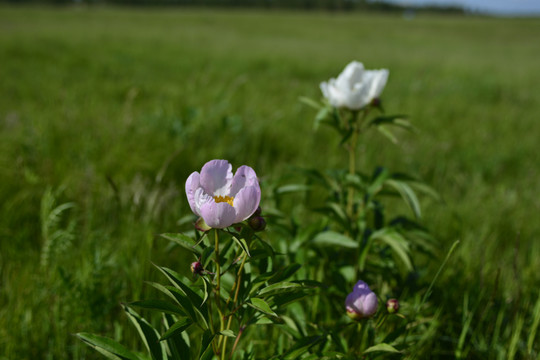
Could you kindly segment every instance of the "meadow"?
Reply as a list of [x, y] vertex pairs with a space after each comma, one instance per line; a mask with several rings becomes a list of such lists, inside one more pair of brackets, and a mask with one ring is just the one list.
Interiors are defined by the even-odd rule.
[[540, 270], [540, 159], [538, 155], [540, 20], [423, 15], [408, 20], [399, 15], [244, 11], [219, 11], [210, 9], [73, 7], [58, 8], [1, 6], [0, 15], [0, 359], [97, 359], [102, 357], [72, 335], [83, 330], [110, 336], [133, 348], [142, 347], [118, 304], [152, 295], [154, 291], [143, 282], [161, 277], [151, 264], [155, 262], [189, 275], [188, 257], [155, 234], [182, 231], [192, 220], [184, 191], [186, 177], [210, 159], [223, 158], [236, 165], [247, 164], [258, 171], [264, 198], [275, 185], [295, 181], [295, 169], [322, 166], [332, 168], [346, 163], [345, 155], [330, 131], [313, 131], [313, 110], [298, 100], [302, 96], [320, 99], [319, 83], [337, 74], [353, 58], [371, 68], [388, 68], [391, 74], [381, 99], [387, 112], [408, 114], [416, 132], [398, 134], [399, 144], [393, 145], [379, 135], [364, 139], [359, 167], [380, 165], [414, 174], [438, 191], [442, 201], [423, 199], [423, 223], [437, 240], [437, 258], [419, 260], [423, 265], [414, 276], [429, 284], [454, 241], [461, 241], [435, 284], [429, 305], [438, 313], [411, 358], [536, 358], [540, 352], [538, 335]]

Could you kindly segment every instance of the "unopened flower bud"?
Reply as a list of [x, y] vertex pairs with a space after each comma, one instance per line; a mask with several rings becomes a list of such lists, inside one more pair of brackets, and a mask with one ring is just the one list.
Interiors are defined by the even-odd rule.
[[357, 321], [366, 318], [370, 318], [376, 313], [378, 305], [378, 300], [376, 294], [372, 292], [366, 283], [361, 280], [359, 280], [355, 285], [352, 292], [347, 296], [345, 303], [348, 316], [352, 319]]
[[257, 216], [249, 219], [248, 222], [249, 226], [255, 231], [261, 231], [265, 229], [266, 227], [266, 222], [263, 217], [259, 216]]
[[198, 261], [191, 263], [191, 270], [194, 275], [202, 275], [202, 274], [204, 270], [202, 263]]
[[262, 212], [262, 210], [260, 206], [259, 205], [253, 214], [252, 217], [256, 217], [261, 216]]
[[399, 309], [400, 306], [398, 300], [396, 299], [390, 299], [386, 302], [386, 306], [387, 310], [390, 314], [397, 313]]
[[380, 98], [376, 97], [377, 98], [373, 98], [373, 100], [371, 102], [371, 106], [378, 108], [380, 108], [381, 104], [381, 102]]

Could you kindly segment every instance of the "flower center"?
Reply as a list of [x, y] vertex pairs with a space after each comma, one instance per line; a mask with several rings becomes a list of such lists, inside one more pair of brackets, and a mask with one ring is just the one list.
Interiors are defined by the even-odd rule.
[[228, 196], [222, 196], [218, 195], [220, 196], [215, 196], [213, 197], [215, 202], [218, 203], [225, 202], [229, 204], [231, 206], [233, 206], [234, 197]]

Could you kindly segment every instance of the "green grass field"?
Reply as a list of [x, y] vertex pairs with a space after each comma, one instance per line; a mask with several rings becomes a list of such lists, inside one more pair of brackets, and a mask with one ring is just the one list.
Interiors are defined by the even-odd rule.
[[538, 146], [540, 103], [538, 60], [540, 56], [540, 19], [421, 16], [409, 21], [397, 15], [152, 9], [4, 7], [0, 12], [0, 359], [88, 359], [101, 358], [71, 334], [84, 331], [106, 334], [134, 347], [139, 343], [117, 303], [141, 298], [151, 292], [143, 281], [159, 277], [150, 261], [189, 272], [183, 252], [168, 249], [166, 241], [157, 239], [154, 234], [179, 231], [179, 219], [190, 213], [184, 194], [184, 179], [209, 159], [222, 158], [256, 168], [264, 186], [279, 182], [297, 167], [320, 166], [330, 167], [346, 164], [345, 154], [328, 130], [313, 131], [314, 111], [297, 100], [302, 96], [321, 98], [318, 83], [338, 74], [347, 63], [355, 58], [370, 68], [389, 68], [390, 78], [382, 97], [388, 113], [407, 113], [418, 131], [414, 134], [399, 134], [400, 142], [396, 147], [381, 137], [369, 138], [362, 146], [364, 166], [385, 165], [396, 171], [409, 171], [433, 186], [442, 195], [443, 202], [424, 202], [424, 223], [438, 239], [441, 258], [431, 263], [432, 272], [417, 274], [429, 282], [453, 241], [462, 241], [438, 282], [433, 297], [445, 317], [423, 341], [434, 356], [481, 358], [508, 357], [533, 358], [539, 351], [533, 312], [538, 300], [540, 257], [540, 161]]

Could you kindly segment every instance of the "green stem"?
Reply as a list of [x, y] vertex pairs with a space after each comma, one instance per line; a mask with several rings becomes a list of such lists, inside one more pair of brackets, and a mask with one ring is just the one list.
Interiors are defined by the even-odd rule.
[[[348, 147], [349, 157], [349, 174], [354, 175], [356, 172], [356, 151], [360, 129], [358, 122], [358, 112], [353, 110], [351, 123], [352, 131], [351, 140]], [[354, 216], [354, 186], [350, 185], [348, 194], [347, 209], [347, 213], [350, 219], [352, 220]]]
[[[242, 261], [239, 269], [237, 275], [233, 288], [235, 290], [235, 294], [233, 300], [233, 307], [236, 306], [239, 294], [239, 289], [240, 289], [243, 270], [245, 262], [248, 254], [244, 252]], [[227, 339], [223, 337], [222, 355], [222, 359], [225, 359], [226, 350], [227, 346]], [[232, 322], [233, 312], [228, 315], [228, 319], [227, 324], [225, 330], [229, 330]], [[235, 342], [235, 348], [237, 343]], [[238, 333], [238, 338], [240, 335]]]
[[[215, 229], [215, 251], [216, 273], [216, 278], [215, 297], [216, 307], [218, 311], [220, 323], [220, 332], [223, 331], [224, 325], [224, 320], [221, 308], [220, 285], [221, 270], [220, 267], [219, 242], [218, 229]], [[219, 352], [220, 344], [223, 338], [223, 336], [216, 337], [217, 341], [217, 348]], [[218, 352], [215, 354], [219, 356]]]

